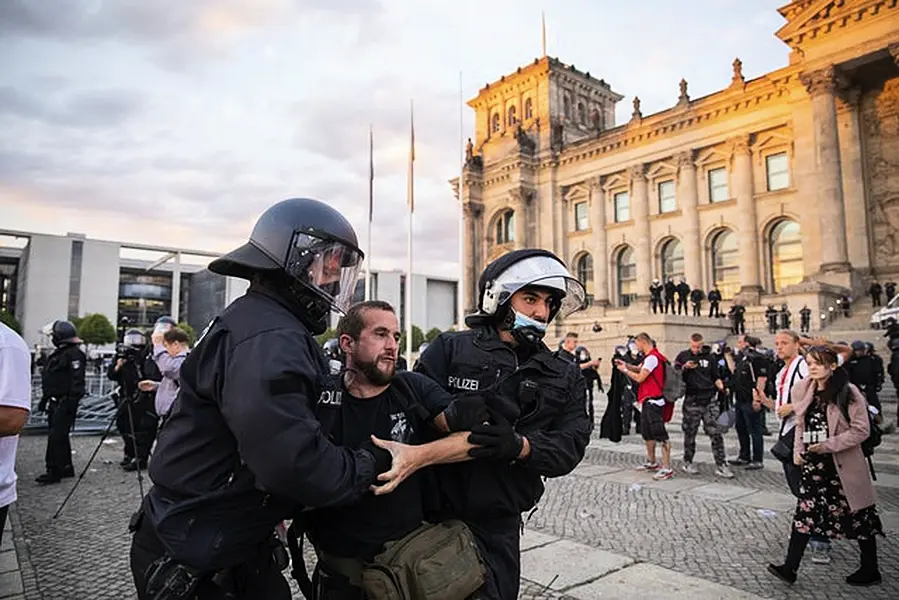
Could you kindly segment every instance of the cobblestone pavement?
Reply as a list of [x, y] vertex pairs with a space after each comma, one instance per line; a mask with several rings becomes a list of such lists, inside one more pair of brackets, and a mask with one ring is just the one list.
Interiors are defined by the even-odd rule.
[[[770, 460], [766, 471], [740, 474], [731, 482], [716, 480], [710, 464], [700, 464], [700, 476], [681, 475], [667, 482], [652, 482], [649, 476], [632, 471], [641, 460], [638, 440], [631, 436], [618, 446], [594, 439], [583, 464], [569, 477], [548, 481], [546, 494], [527, 525], [530, 530], [579, 543], [689, 575], [768, 598], [784, 598], [813, 595], [818, 598], [899, 598], [899, 498], [897, 487], [878, 487], [879, 505], [886, 521], [888, 538], [879, 541], [881, 570], [888, 578], [883, 585], [860, 592], [843, 584], [842, 578], [857, 567], [857, 546], [851, 542], [836, 542], [830, 568], [804, 563], [798, 583], [792, 590], [771, 577], [764, 568], [768, 562], [782, 560], [789, 531], [791, 512], [782, 475]], [[32, 481], [42, 470], [45, 439], [39, 435], [21, 438], [18, 457], [19, 499], [11, 514], [14, 542], [19, 555], [25, 600], [50, 599], [135, 599], [128, 569], [129, 538], [125, 526], [139, 499], [136, 476], [122, 472], [117, 463], [121, 456], [121, 442], [102, 445], [92, 466], [58, 520], [51, 517], [71, 487], [71, 479], [64, 485], [39, 488]], [[530, 581], [525, 571], [521, 599], [579, 598], [551, 588], [551, 581]], [[74, 461], [79, 472], [99, 441], [99, 436], [73, 437]], [[893, 452], [899, 435], [887, 436], [886, 451]], [[707, 452], [707, 439], [700, 435], [697, 449]], [[886, 478], [897, 476], [887, 460]]]

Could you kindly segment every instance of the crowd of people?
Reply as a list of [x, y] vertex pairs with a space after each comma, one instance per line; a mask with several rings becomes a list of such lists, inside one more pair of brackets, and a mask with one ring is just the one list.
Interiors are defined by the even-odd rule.
[[[582, 460], [593, 429], [594, 392], [604, 390], [596, 359], [571, 331], [553, 352], [544, 343], [549, 324], [586, 307], [586, 290], [558, 256], [541, 249], [519, 249], [494, 259], [479, 276], [476, 312], [466, 318], [467, 330], [443, 333], [422, 349], [411, 371], [399, 359], [400, 326], [394, 307], [379, 300], [350, 304], [363, 257], [351, 224], [331, 206], [309, 199], [290, 199], [274, 205], [258, 219], [248, 243], [209, 264], [211, 272], [250, 280], [249, 290], [213, 320], [191, 351], [186, 334], [166, 316], [151, 331], [123, 330], [119, 352], [106, 375], [118, 383], [116, 423], [125, 441], [123, 470], [148, 470], [153, 484], [131, 518], [131, 572], [139, 598], [290, 598], [283, 572], [289, 563], [305, 597], [326, 600], [375, 598], [512, 600], [519, 595], [521, 516], [536, 509], [546, 478], [568, 475]], [[618, 442], [633, 429], [644, 441], [646, 456], [639, 468], [661, 482], [676, 477], [669, 426], [678, 401], [682, 404], [683, 474], [697, 476], [696, 445], [700, 424], [709, 438], [717, 477], [734, 479], [734, 467], [747, 471], [765, 469], [765, 413], [777, 415], [775, 455], [797, 504], [786, 560], [768, 567], [781, 580], [793, 583], [807, 546], [814, 561], [829, 562], [829, 539], [847, 537], [860, 541], [861, 565], [846, 583], [865, 586], [880, 582], [876, 538], [883, 533], [868, 469], [882, 418], [878, 393], [884, 380], [883, 364], [867, 344], [835, 344], [799, 336], [781, 317], [772, 352], [742, 328], [742, 305], [731, 307], [738, 339], [734, 348], [692, 334], [689, 345], [669, 361], [649, 334], [640, 332], [615, 349], [600, 435]], [[41, 410], [49, 414], [46, 470], [37, 483], [54, 484], [74, 474], [68, 435], [84, 389], [85, 358], [73, 324], [58, 320], [47, 328], [56, 349], [42, 366]], [[15, 453], [15, 436], [31, 408], [29, 352], [15, 335], [0, 325], [0, 517], [15, 497], [15, 477], [6, 458]], [[653, 311], [701, 314], [704, 292], [670, 280], [651, 289]], [[325, 331], [332, 311], [341, 312], [336, 338], [320, 349], [313, 336]], [[317, 562], [309, 579], [301, 549], [305, 539], [314, 546]], [[740, 451], [728, 460], [724, 433], [735, 427]], [[709, 290], [710, 316], [720, 316], [720, 291]]]

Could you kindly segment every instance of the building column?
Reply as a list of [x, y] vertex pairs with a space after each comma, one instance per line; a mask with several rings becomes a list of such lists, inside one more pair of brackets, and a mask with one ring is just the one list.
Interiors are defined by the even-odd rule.
[[850, 271], [847, 248], [845, 208], [843, 199], [842, 170], [839, 147], [836, 106], [837, 73], [833, 65], [820, 70], [799, 75], [811, 98], [816, 162], [815, 180], [817, 185], [815, 195], [819, 219], [821, 246], [821, 273]]
[[738, 213], [739, 227], [738, 237], [741, 260], [740, 274], [741, 282], [740, 295], [751, 304], [757, 303], [761, 290], [760, 281], [758, 231], [756, 208], [754, 197], [751, 154], [748, 136], [739, 136], [734, 140], [733, 155], [733, 181]]
[[631, 201], [632, 217], [635, 227], [635, 255], [637, 266], [637, 273], [636, 280], [638, 301], [649, 296], [649, 288], [652, 278], [652, 268], [651, 233], [649, 217], [649, 207], [648, 186], [645, 171], [645, 165], [641, 164], [630, 167], [629, 173], [632, 184]]
[[701, 264], [701, 248], [699, 231], [700, 227], [698, 209], [698, 195], [695, 165], [693, 159], [693, 151], [689, 150], [678, 155], [677, 160], [679, 172], [677, 188], [678, 198], [678, 204], [682, 214], [681, 221], [681, 228], [683, 239], [685, 279], [692, 288], [703, 288], [703, 282]]
[[854, 269], [867, 271], [871, 268], [869, 246], [867, 207], [865, 188], [859, 107], [861, 92], [857, 86], [843, 91], [840, 95], [838, 105], [838, 117], [842, 122], [839, 133], [841, 157], [845, 157], [842, 166], [842, 190], [845, 209], [847, 252], [848, 261]]
[[605, 196], [600, 177], [594, 177], [588, 181], [592, 211], [591, 218], [591, 225], [594, 250], [593, 254], [594, 284], [594, 305], [604, 307], [609, 305], [609, 268], [605, 205]]
[[528, 209], [530, 197], [530, 192], [522, 188], [517, 188], [510, 191], [511, 201], [511, 205], [514, 211], [515, 219], [515, 239], [514, 246], [516, 250], [529, 247], [527, 236], [528, 228]]

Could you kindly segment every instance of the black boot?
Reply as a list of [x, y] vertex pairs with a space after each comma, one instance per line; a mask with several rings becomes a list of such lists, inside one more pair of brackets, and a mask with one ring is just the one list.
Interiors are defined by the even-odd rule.
[[810, 534], [803, 534], [793, 530], [790, 539], [786, 559], [783, 565], [768, 564], [768, 571], [787, 583], [792, 584], [796, 582], [797, 574], [805, 549], [810, 539]]
[[35, 482], [41, 485], [49, 485], [56, 484], [61, 482], [62, 478], [61, 474], [49, 471], [35, 478]]
[[876, 538], [873, 537], [866, 540], [859, 540], [859, 544], [861, 557], [860, 559], [861, 565], [857, 571], [846, 577], [846, 581], [849, 585], [865, 587], [878, 584], [882, 582], [882, 578], [879, 569], [877, 553]]

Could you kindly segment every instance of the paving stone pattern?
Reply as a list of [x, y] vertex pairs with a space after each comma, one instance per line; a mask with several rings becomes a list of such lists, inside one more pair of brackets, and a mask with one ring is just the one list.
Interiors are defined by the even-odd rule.
[[[899, 532], [894, 524], [880, 544], [881, 570], [888, 578], [882, 586], [860, 592], [843, 584], [842, 578], [857, 567], [857, 546], [852, 542], [836, 542], [831, 567], [804, 564], [798, 584], [791, 590], [766, 573], [765, 563], [782, 560], [789, 532], [791, 511], [761, 512], [755, 505], [783, 504], [785, 485], [779, 468], [752, 473], [741, 472], [736, 480], [724, 482], [714, 476], [711, 465], [701, 464], [701, 475], [692, 478], [681, 474], [669, 482], [652, 482], [650, 475], [633, 473], [640, 454], [602, 449], [604, 442], [595, 441], [579, 469], [572, 476], [548, 481], [547, 491], [527, 525], [524, 546], [540, 551], [547, 543], [577, 542], [601, 551], [611, 565], [616, 559], [610, 553], [626, 558], [632, 565], [614, 573], [624, 574], [645, 562], [767, 598], [813, 597], [822, 598], [899, 598]], [[59, 519], [50, 519], [73, 483], [39, 489], [32, 481], [42, 470], [45, 439], [37, 435], [21, 438], [17, 470], [20, 477], [19, 500], [10, 514], [26, 600], [51, 599], [135, 599], [128, 569], [128, 518], [139, 502], [136, 476], [122, 472], [117, 463], [121, 456], [121, 444], [102, 445], [93, 466]], [[548, 585], [553, 566], [546, 564], [524, 575], [520, 598], [541, 599], [612, 597], [602, 593], [602, 580], [571, 589]], [[100, 438], [96, 436], [73, 437], [74, 461], [79, 472]], [[879, 488], [882, 511], [899, 510], [899, 499], [894, 488]], [[637, 453], [640, 442], [632, 437], [625, 441]], [[565, 596], [578, 590], [591, 596]], [[734, 490], [734, 494], [721, 494], [721, 488]]]

